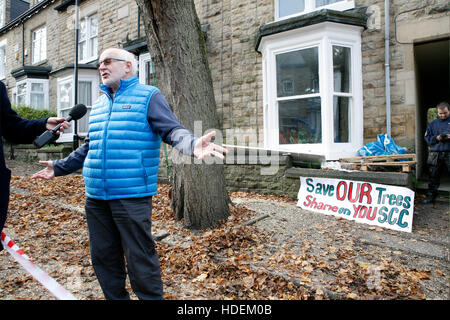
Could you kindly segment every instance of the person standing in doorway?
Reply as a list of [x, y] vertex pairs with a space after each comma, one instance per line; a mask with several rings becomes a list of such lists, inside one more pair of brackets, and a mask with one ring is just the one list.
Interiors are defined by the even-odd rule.
[[450, 173], [450, 107], [448, 102], [441, 102], [436, 106], [439, 118], [431, 122], [428, 126], [425, 133], [425, 140], [429, 146], [429, 153], [427, 161], [429, 176], [429, 181], [427, 195], [423, 202], [425, 204], [433, 203], [438, 195], [438, 189], [440, 185], [441, 177], [446, 173]]

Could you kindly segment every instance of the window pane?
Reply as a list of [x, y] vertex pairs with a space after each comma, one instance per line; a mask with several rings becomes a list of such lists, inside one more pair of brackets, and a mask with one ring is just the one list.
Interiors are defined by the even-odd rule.
[[47, 58], [46, 55], [47, 50], [46, 45], [47, 41], [46, 36], [46, 30], [45, 27], [42, 31], [41, 35], [40, 44], [40, 60], [44, 60]]
[[[61, 117], [67, 118], [69, 115], [70, 109], [66, 110], [61, 111]], [[71, 133], [72, 132], [73, 126], [72, 125], [69, 129]], [[64, 133], [69, 133], [68, 130], [65, 130]]]
[[[1, 79], [5, 78], [6, 62], [5, 46], [1, 46], [3, 47], [0, 47], [0, 79]], [[1, 2], [0, 4], [1, 6]]]
[[316, 7], [324, 6], [334, 3], [339, 2], [344, 0], [316, 0]]
[[81, 42], [87, 38], [87, 22], [85, 17], [84, 19], [80, 19], [79, 26], [79, 38]]
[[42, 92], [44, 91], [44, 87], [43, 83], [31, 83], [31, 91], [34, 92]]
[[44, 94], [38, 93], [30, 93], [30, 104], [32, 108], [37, 109], [45, 109], [44, 100]]
[[25, 95], [18, 95], [18, 93], [16, 98], [17, 100], [17, 105], [25, 105]]
[[61, 111], [67, 109], [71, 108], [72, 86], [72, 82], [66, 82], [61, 84], [60, 83], [59, 94], [59, 103]]
[[5, 20], [5, 16], [4, 18], [5, 9], [4, 11], [5, 5], [4, 0], [0, 0], [0, 28], [4, 26]]
[[333, 46], [333, 59], [334, 81], [334, 92], [340, 92], [351, 93], [351, 53], [350, 48], [346, 47], [337, 46]]
[[146, 62], [145, 60], [145, 80], [147, 85], [150, 85], [157, 86], [157, 80], [154, 71], [153, 67], [152, 62], [151, 60], [147, 60]]
[[347, 97], [341, 97], [335, 96], [334, 99], [333, 111], [334, 113], [334, 143], [344, 143], [349, 142], [350, 130], [350, 115], [349, 111], [350, 109], [349, 104], [351, 99]]
[[96, 37], [98, 33], [98, 24], [97, 15], [94, 15], [89, 18], [90, 23], [90, 37]]
[[319, 96], [314, 98], [302, 99], [283, 101], [278, 102], [279, 109], [278, 111], [279, 117], [279, 144], [296, 144], [321, 143], [321, 100]]
[[40, 61], [46, 59], [46, 27], [43, 27], [33, 31], [32, 36], [32, 63], [35, 63]]
[[22, 84], [17, 85], [17, 94], [20, 95], [24, 95], [26, 92], [26, 83], [22, 83]]
[[89, 81], [79, 81], [78, 96], [78, 102], [86, 105], [87, 106], [91, 106], [92, 104], [92, 83]]
[[92, 57], [97, 55], [98, 41], [97, 37], [96, 37], [89, 40], [89, 56]]
[[304, 11], [305, 7], [305, 0], [279, 0], [279, 17], [283, 17], [294, 14], [299, 13]]
[[87, 112], [82, 118], [78, 120], [78, 125], [77, 129], [78, 133], [82, 132], [84, 133], [88, 132], [89, 121], [90, 107], [89, 109], [88, 107]]
[[79, 60], [84, 60], [87, 56], [87, 42], [85, 41], [79, 43]]
[[277, 97], [283, 97], [295, 95], [313, 94], [319, 92], [318, 47], [306, 49], [276, 55], [277, 79]]

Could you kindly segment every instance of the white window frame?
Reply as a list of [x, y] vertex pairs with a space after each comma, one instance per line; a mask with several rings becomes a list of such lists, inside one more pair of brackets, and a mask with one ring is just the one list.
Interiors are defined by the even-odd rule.
[[[98, 75], [96, 70], [79, 70], [78, 80], [79, 82], [86, 81], [91, 81], [91, 90], [92, 105], [98, 99], [99, 95], [99, 82]], [[67, 75], [57, 78], [57, 113], [60, 118], [62, 116], [61, 103], [60, 89], [60, 85], [64, 83], [71, 82], [72, 86], [69, 109], [73, 107], [74, 97], [74, 92], [73, 88], [74, 80], [74, 76], [72, 73], [71, 75]], [[65, 130], [60, 136], [56, 142], [60, 143], [65, 142], [69, 142], [73, 141], [73, 123], [69, 130]], [[77, 135], [86, 136], [88, 132], [77, 131]], [[88, 112], [85, 116], [87, 116], [93, 105], [90, 106], [86, 105]]]
[[25, 101], [25, 105], [34, 108], [31, 104], [31, 93], [32, 83], [39, 83], [43, 84], [44, 102], [44, 108], [42, 109], [36, 109], [39, 110], [49, 110], [49, 80], [47, 79], [42, 79], [28, 78], [23, 80], [19, 81], [16, 82], [16, 87], [13, 88], [13, 104], [17, 105], [17, 87], [25, 83], [26, 85]]
[[[32, 64], [36, 64], [43, 61], [47, 59], [47, 29], [45, 25], [44, 25], [37, 28], [32, 31]], [[38, 33], [40, 35], [38, 39], [37, 37]], [[43, 30], [43, 33], [39, 32]], [[38, 53], [37, 55], [35, 54]]]
[[0, 41], [0, 48], [4, 48], [4, 56], [0, 55], [0, 80], [4, 80], [6, 77], [6, 53], [7, 43], [7, 39], [3, 39], [5, 40]]
[[[146, 70], [146, 63], [152, 61], [150, 54], [150, 53], [147, 52], [139, 55], [139, 65], [138, 63], [139, 69], [139, 82], [142, 84], [147, 84], [146, 81], [147, 77]], [[154, 69], [153, 63], [151, 66], [153, 72], [154, 72], [153, 67]]]
[[5, 11], [6, 5], [6, 0], [0, 0], [0, 28], [2, 28], [5, 24], [5, 17], [6, 9]]
[[[79, 63], [88, 63], [93, 61], [97, 59], [98, 58], [98, 29], [99, 17], [97, 12], [94, 12], [87, 15], [86, 15], [80, 19], [80, 25], [83, 19], [84, 20], [86, 24], [86, 39], [82, 40], [81, 37], [81, 29], [80, 31], [79, 46], [79, 50], [80, 50], [82, 42], [86, 42], [86, 47], [87, 55], [83, 60], [79, 52]], [[97, 33], [93, 36], [89, 33], [91, 33], [91, 25], [92, 17], [96, 15], [97, 21]], [[90, 52], [90, 42], [94, 41], [94, 39], [97, 39], [96, 44], [96, 46], [93, 46], [92, 52]]]
[[305, 0], [305, 7], [304, 11], [293, 14], [287, 16], [279, 17], [279, 8], [280, 0], [274, 0], [274, 15], [275, 21], [283, 20], [289, 18], [306, 14], [315, 11], [323, 9], [330, 9], [340, 11], [342, 11], [350, 9], [355, 8], [355, 4], [354, 0], [344, 0], [324, 6], [316, 7], [315, 4], [315, 0]]
[[[363, 105], [362, 78], [361, 27], [330, 22], [326, 22], [318, 24], [263, 37], [259, 48], [263, 58], [263, 70], [264, 136], [264, 148], [272, 150], [322, 155], [328, 160], [343, 157], [356, 155], [356, 150], [363, 146]], [[305, 49], [318, 46], [319, 76], [319, 94], [302, 95], [303, 98], [320, 96], [321, 100], [322, 134], [322, 142], [315, 144], [296, 144], [288, 145], [279, 143], [278, 101], [292, 99], [297, 97], [277, 98], [276, 59], [276, 54]], [[343, 46], [351, 48], [351, 93], [335, 93], [333, 87], [334, 86], [332, 49], [333, 45]], [[341, 96], [350, 96], [350, 130], [348, 143], [335, 143], [333, 125], [333, 98], [335, 94]]]

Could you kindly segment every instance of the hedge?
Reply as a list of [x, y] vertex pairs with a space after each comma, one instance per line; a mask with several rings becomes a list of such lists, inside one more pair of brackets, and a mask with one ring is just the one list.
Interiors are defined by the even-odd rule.
[[19, 106], [12, 106], [13, 110], [17, 112], [19, 116], [25, 119], [38, 119], [50, 117], [55, 117], [57, 116], [55, 112], [48, 110], [41, 110], [33, 109], [32, 107], [21, 105], [17, 105]]

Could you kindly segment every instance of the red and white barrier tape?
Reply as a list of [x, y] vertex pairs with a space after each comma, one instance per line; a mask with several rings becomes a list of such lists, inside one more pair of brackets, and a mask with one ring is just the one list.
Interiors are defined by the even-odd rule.
[[15, 260], [19, 263], [38, 281], [54, 295], [57, 299], [62, 300], [77, 300], [73, 295], [64, 288], [57, 282], [46, 273], [37, 266], [25, 253], [3, 232], [1, 234], [1, 242], [3, 246], [12, 256]]

